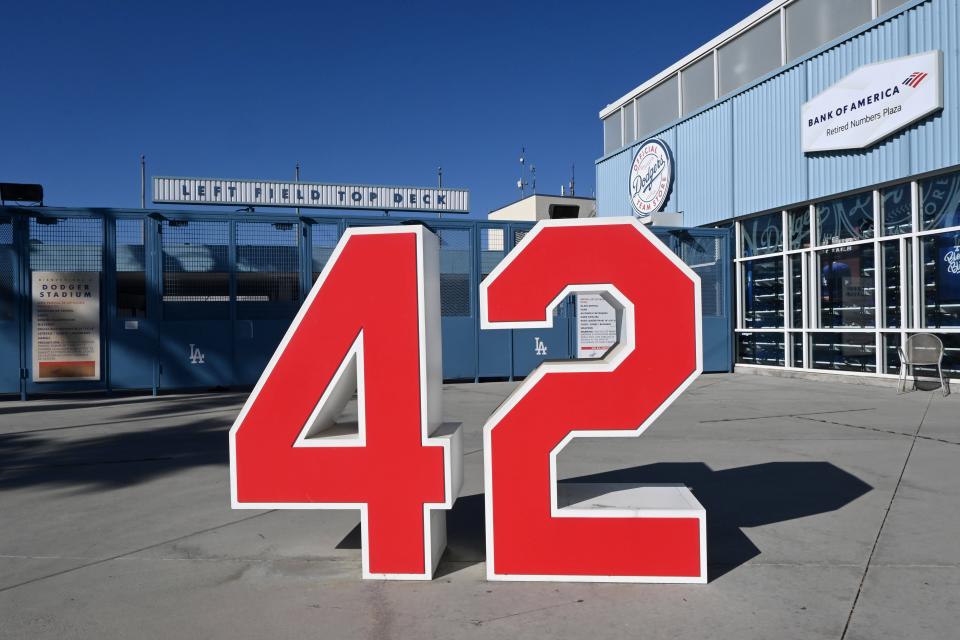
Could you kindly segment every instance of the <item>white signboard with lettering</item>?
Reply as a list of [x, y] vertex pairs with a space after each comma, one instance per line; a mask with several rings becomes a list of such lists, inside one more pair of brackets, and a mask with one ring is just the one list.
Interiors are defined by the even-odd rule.
[[578, 294], [576, 298], [577, 310], [577, 358], [584, 359], [593, 359], [602, 357], [617, 341], [617, 314], [613, 306], [600, 294]]
[[100, 272], [60, 272], [34, 271], [32, 275], [32, 323], [33, 339], [32, 378], [34, 382], [100, 380]]
[[866, 148], [942, 108], [943, 104], [942, 55], [940, 51], [929, 52], [862, 66], [803, 105], [801, 119], [803, 152], [811, 152]]
[[339, 184], [169, 177], [153, 177], [153, 202], [164, 204], [212, 204], [221, 205], [383, 210], [462, 213], [469, 213], [469, 190], [463, 189], [400, 187], [354, 184]]

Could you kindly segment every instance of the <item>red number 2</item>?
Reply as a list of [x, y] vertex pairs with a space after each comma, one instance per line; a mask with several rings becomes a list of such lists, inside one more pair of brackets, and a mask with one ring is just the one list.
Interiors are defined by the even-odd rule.
[[[436, 236], [419, 226], [348, 229], [302, 307], [230, 431], [232, 500], [234, 508], [360, 509], [364, 578], [430, 579], [445, 545], [445, 510], [451, 507], [461, 485], [460, 430], [442, 432], [440, 397], [441, 374], [438, 245]], [[347, 433], [334, 420], [357, 389], [358, 421], [357, 434]]]
[[619, 218], [539, 223], [481, 285], [481, 328], [530, 328], [551, 326], [552, 308], [571, 292], [600, 292], [622, 310], [619, 343], [601, 360], [541, 364], [497, 409], [484, 427], [487, 567], [488, 579], [606, 581], [706, 582], [705, 512], [685, 487], [598, 486], [557, 484], [556, 457], [574, 436], [619, 437], [640, 435], [701, 372], [699, 278], [639, 223]]

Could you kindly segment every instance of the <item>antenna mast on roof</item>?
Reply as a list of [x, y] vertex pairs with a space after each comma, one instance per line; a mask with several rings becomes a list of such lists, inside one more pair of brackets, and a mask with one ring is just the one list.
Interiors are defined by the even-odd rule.
[[[301, 166], [299, 161], [297, 161], [295, 167], [295, 182], [300, 183], [300, 172]], [[296, 207], [296, 214], [299, 218], [301, 214], [300, 207]]]
[[571, 176], [569, 186], [569, 193], [572, 198], [575, 194], [575, 164], [571, 164]]
[[525, 187], [524, 176], [525, 154], [525, 147], [522, 147], [521, 154], [519, 159], [520, 167], [520, 178], [517, 182], [517, 187], [520, 191], [520, 199], [524, 199], [524, 191]]

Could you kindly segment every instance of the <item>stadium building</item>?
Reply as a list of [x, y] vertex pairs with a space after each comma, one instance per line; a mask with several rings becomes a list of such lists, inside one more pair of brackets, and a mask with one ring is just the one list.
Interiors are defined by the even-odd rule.
[[[897, 349], [913, 333], [934, 333], [945, 343], [944, 374], [960, 377], [960, 4], [956, 0], [775, 0], [602, 109], [604, 155], [596, 163], [598, 216], [636, 215], [644, 219], [656, 211], [679, 212], [686, 227], [729, 228], [733, 242], [733, 342], [736, 369], [800, 370], [849, 375], [896, 376], [900, 366]], [[714, 284], [704, 281], [704, 299]]]

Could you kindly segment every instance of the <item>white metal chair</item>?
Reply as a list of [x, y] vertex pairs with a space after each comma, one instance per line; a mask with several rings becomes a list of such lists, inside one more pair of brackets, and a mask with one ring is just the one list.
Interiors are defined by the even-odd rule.
[[948, 393], [948, 388], [944, 381], [941, 365], [944, 349], [942, 341], [936, 336], [931, 334], [916, 334], [909, 337], [903, 347], [896, 347], [901, 364], [898, 393], [904, 393], [908, 371], [914, 376], [913, 389], [916, 389], [916, 377], [913, 373], [913, 366], [936, 366], [940, 379], [942, 392], [945, 397]]

